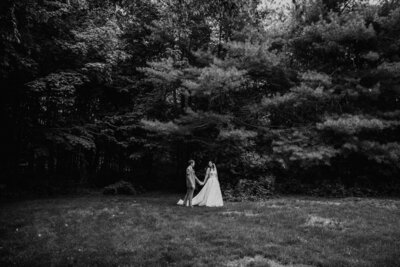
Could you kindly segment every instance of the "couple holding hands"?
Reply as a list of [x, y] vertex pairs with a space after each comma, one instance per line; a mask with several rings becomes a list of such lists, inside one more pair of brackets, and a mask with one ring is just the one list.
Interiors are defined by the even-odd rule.
[[[189, 165], [186, 170], [186, 180], [187, 192], [184, 200], [179, 200], [177, 204], [185, 206], [193, 207], [194, 205], [212, 207], [219, 207], [223, 206], [223, 200], [219, 182], [218, 177], [216, 166], [212, 161], [209, 161], [204, 181], [202, 182], [196, 177], [194, 169], [195, 164], [195, 160], [189, 160]], [[193, 198], [193, 194], [196, 187], [196, 182], [200, 185], [204, 185], [200, 192]]]

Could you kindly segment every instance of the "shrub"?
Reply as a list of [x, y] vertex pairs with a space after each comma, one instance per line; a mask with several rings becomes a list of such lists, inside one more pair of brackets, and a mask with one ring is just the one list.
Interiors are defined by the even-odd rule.
[[264, 176], [255, 180], [243, 179], [239, 180], [238, 184], [233, 188], [227, 188], [224, 192], [224, 198], [229, 201], [256, 201], [271, 198], [274, 194], [274, 188], [275, 178], [272, 176]]
[[[276, 184], [277, 192], [284, 194], [302, 194], [314, 196], [319, 197], [360, 197], [375, 196], [379, 195], [378, 190], [375, 190], [368, 187], [362, 186], [356, 184], [352, 186], [345, 186], [341, 181], [322, 180], [318, 182], [310, 183], [301, 182], [298, 178], [291, 178]], [[384, 192], [381, 188], [380, 192]], [[391, 192], [385, 192], [388, 194]]]
[[118, 194], [127, 195], [135, 195], [139, 194], [142, 190], [140, 188], [136, 189], [135, 189], [131, 183], [124, 181], [120, 181], [118, 182], [105, 187], [103, 191], [103, 194], [108, 195], [114, 195]]

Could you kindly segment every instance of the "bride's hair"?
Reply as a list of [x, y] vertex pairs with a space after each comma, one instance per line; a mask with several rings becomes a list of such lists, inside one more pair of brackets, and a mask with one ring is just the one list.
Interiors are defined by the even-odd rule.
[[212, 168], [214, 170], [216, 170], [216, 166], [214, 162], [211, 161], [212, 165], [211, 169]]

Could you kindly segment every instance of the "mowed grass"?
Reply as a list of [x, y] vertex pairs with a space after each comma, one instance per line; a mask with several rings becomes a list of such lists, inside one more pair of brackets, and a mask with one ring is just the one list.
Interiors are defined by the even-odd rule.
[[324, 199], [297, 197], [284, 197], [262, 202], [228, 203], [222, 208], [210, 208], [196, 207], [192, 209], [176, 206], [176, 201], [182, 196], [155, 194], [150, 194], [137, 197], [120, 196], [110, 197], [99, 195], [35, 200], [2, 204], [0, 214], [0, 266], [68, 266], [213, 266], [364, 266], [400, 266], [400, 200], [376, 199]]

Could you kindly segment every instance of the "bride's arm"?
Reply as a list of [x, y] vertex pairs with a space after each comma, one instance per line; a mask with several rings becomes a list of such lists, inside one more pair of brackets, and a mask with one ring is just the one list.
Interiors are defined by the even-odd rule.
[[203, 183], [204, 185], [207, 181], [210, 175], [210, 168], [207, 168], [206, 174], [204, 179]]

